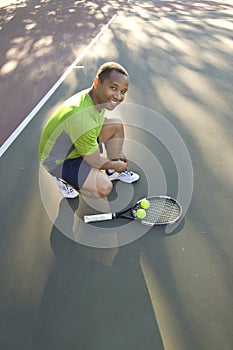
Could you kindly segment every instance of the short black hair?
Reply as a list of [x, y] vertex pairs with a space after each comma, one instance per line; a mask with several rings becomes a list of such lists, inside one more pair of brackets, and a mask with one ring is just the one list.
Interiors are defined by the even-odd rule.
[[124, 75], [128, 77], [128, 73], [124, 67], [118, 63], [114, 62], [107, 62], [103, 64], [102, 64], [98, 70], [97, 75], [97, 76], [100, 80], [102, 82], [107, 78], [109, 77], [110, 73], [114, 70], [115, 70]]

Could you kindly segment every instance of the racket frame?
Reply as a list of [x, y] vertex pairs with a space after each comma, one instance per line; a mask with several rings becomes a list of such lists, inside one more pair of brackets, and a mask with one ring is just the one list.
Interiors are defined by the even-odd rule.
[[[132, 207], [130, 207], [123, 211], [115, 213], [105, 213], [89, 215], [84, 215], [84, 223], [86, 223], [104, 221], [112, 220], [116, 218], [121, 218], [128, 219], [134, 221], [138, 221], [145, 225], [150, 226], [158, 226], [169, 225], [173, 224], [179, 220], [181, 218], [182, 214], [182, 208], [178, 201], [171, 197], [163, 195], [156, 195], [158, 196], [145, 197], [137, 201], [135, 205]], [[149, 200], [156, 199], [154, 198], [169, 200], [173, 202], [178, 206], [179, 210], [179, 215], [174, 219], [169, 221], [163, 222], [161, 222], [151, 223], [143, 219], [138, 218], [136, 217], [134, 212], [136, 207], [141, 204], [140, 203], [141, 201], [146, 200], [151, 201]], [[123, 214], [127, 212], [131, 209], [131, 216]]]
[[[132, 215], [136, 221], [137, 220], [140, 221], [142, 224], [153, 227], [154, 226], [158, 226], [171, 225], [180, 220], [181, 217], [183, 212], [182, 207], [178, 201], [173, 198], [169, 196], [163, 195], [154, 195], [156, 196], [147, 197], [143, 198], [136, 202], [136, 203], [132, 209], [131, 208]], [[134, 208], [138, 205], [144, 200], [148, 200], [149, 201], [153, 199], [162, 199], [169, 200], [173, 202], [178, 206], [179, 210], [179, 214], [175, 219], [168, 221], [158, 222], [152, 223], [145, 221], [147, 220], [137, 218], [134, 214], [133, 211], [135, 210]]]

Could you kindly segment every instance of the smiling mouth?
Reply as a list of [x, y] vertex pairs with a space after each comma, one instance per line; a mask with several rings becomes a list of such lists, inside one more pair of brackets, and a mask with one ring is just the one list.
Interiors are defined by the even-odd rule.
[[108, 100], [105, 104], [105, 108], [111, 110], [115, 109], [121, 102], [120, 101]]
[[116, 106], [121, 102], [111, 100], [109, 101], [111, 105]]

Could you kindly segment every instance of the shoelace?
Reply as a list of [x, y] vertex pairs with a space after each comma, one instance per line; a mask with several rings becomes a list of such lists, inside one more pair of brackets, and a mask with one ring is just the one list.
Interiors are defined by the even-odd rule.
[[123, 176], [128, 177], [132, 176], [132, 172], [128, 170], [126, 171], [121, 173]]
[[61, 180], [62, 184], [62, 190], [67, 191], [65, 192], [70, 193], [74, 192], [74, 189], [70, 186], [64, 181]]

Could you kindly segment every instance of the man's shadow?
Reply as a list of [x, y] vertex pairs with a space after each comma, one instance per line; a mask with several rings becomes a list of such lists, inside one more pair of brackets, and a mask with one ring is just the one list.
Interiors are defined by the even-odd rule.
[[[53, 350], [66, 349], [99, 350], [139, 349], [149, 350], [153, 349], [160, 350], [164, 348], [156, 318], [140, 262], [140, 256], [143, 245], [146, 244], [147, 235], [128, 245], [118, 248], [101, 249], [84, 246], [70, 239], [60, 232], [58, 223], [64, 216], [62, 212], [65, 199], [60, 202], [59, 213], [51, 232], [51, 245], [55, 259], [55, 263], [48, 279], [40, 304], [32, 347], [33, 350]], [[77, 209], [78, 201], [69, 200], [73, 211]], [[163, 239], [161, 231], [156, 240]], [[70, 230], [72, 226], [72, 220], [70, 220]]]

